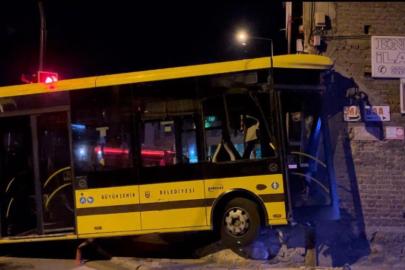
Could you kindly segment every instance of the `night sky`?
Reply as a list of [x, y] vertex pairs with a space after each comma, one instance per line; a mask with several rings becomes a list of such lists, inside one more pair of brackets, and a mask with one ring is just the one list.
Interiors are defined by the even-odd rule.
[[[275, 55], [287, 53], [285, 32], [279, 30], [285, 27], [285, 10], [280, 2], [245, 2], [197, 3], [193, 1], [183, 2], [172, 1], [148, 3], [110, 1], [78, 2], [44, 2], [47, 24], [47, 42], [45, 70], [58, 72], [60, 79], [65, 79], [171, 67], [233, 60], [266, 56], [270, 55], [270, 44], [264, 41], [252, 40], [245, 48], [235, 42], [235, 34], [238, 29], [244, 28], [253, 36], [273, 38], [275, 42]], [[40, 18], [37, 2], [0, 3], [0, 86], [21, 84], [21, 74], [32, 74], [38, 70], [39, 60], [39, 36]]]

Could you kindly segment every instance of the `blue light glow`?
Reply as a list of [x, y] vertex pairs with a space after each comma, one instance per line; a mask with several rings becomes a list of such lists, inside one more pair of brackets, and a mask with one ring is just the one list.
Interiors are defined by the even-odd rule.
[[318, 120], [315, 132], [315, 137], [318, 137], [319, 131], [320, 133], [321, 123], [321, 118], [318, 118]]
[[83, 147], [79, 149], [79, 152], [81, 156], [85, 155], [86, 153], [86, 149]]
[[71, 124], [72, 129], [76, 129], [85, 130], [86, 129], [85, 125], [75, 124]]
[[191, 145], [193, 146], [189, 147], [188, 152], [190, 161], [188, 162], [193, 163], [197, 163], [198, 161], [198, 157], [196, 156], [195, 145]]

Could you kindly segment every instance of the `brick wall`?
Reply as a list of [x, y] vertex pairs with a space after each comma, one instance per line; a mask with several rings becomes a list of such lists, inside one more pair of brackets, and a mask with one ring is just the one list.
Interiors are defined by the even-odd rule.
[[[334, 158], [337, 182], [339, 186], [339, 195], [342, 218], [341, 222], [355, 222], [354, 226], [367, 227], [405, 227], [405, 145], [404, 141], [354, 141], [352, 131], [353, 127], [357, 125], [365, 125], [365, 123], [344, 123], [342, 114], [343, 106], [351, 104], [346, 94], [354, 91], [354, 83], [365, 94], [372, 105], [389, 105], [391, 110], [391, 122], [378, 123], [370, 124], [378, 126], [382, 129], [386, 126], [405, 126], [405, 116], [400, 115], [400, 108], [399, 79], [375, 79], [371, 77], [371, 35], [392, 35], [405, 36], [405, 2], [330, 2], [328, 3], [315, 3], [315, 10], [325, 12], [329, 17], [331, 24], [331, 29], [324, 32], [323, 37], [336, 37], [325, 41], [326, 46], [320, 54], [330, 57], [336, 61], [333, 89], [333, 97], [331, 101], [331, 131], [335, 154]], [[316, 49], [307, 43], [310, 31], [310, 11], [313, 3], [307, 2], [304, 6], [304, 17], [305, 49], [311, 53], [316, 53]], [[365, 34], [364, 27], [369, 25], [369, 33]]]

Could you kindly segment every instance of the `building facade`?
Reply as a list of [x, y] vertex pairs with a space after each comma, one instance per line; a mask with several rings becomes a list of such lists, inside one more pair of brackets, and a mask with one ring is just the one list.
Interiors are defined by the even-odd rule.
[[[405, 127], [405, 116], [401, 114], [400, 103], [400, 78], [389, 79], [373, 78], [371, 74], [371, 36], [405, 36], [405, 2], [303, 2], [303, 41], [304, 53], [318, 54], [330, 57], [336, 62], [332, 77], [329, 112], [336, 175], [340, 205], [341, 220], [337, 221], [322, 221], [317, 223], [318, 260], [320, 265], [342, 265], [346, 263], [382, 263], [394, 266], [403, 263], [405, 239], [405, 141], [386, 139], [386, 127], [390, 126]], [[344, 122], [344, 106], [359, 106], [362, 114], [364, 106], [389, 106], [391, 120], [386, 122], [365, 122], [361, 120], [354, 122]], [[355, 134], [358, 129], [372, 133], [372, 140], [365, 140]]]

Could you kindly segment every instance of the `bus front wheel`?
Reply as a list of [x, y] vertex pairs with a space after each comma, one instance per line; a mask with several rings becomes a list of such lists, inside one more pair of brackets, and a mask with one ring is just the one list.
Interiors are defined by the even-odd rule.
[[235, 198], [228, 202], [222, 214], [220, 229], [222, 242], [226, 245], [232, 247], [245, 246], [256, 240], [260, 233], [261, 227], [261, 223], [258, 205], [252, 201], [244, 198]]

